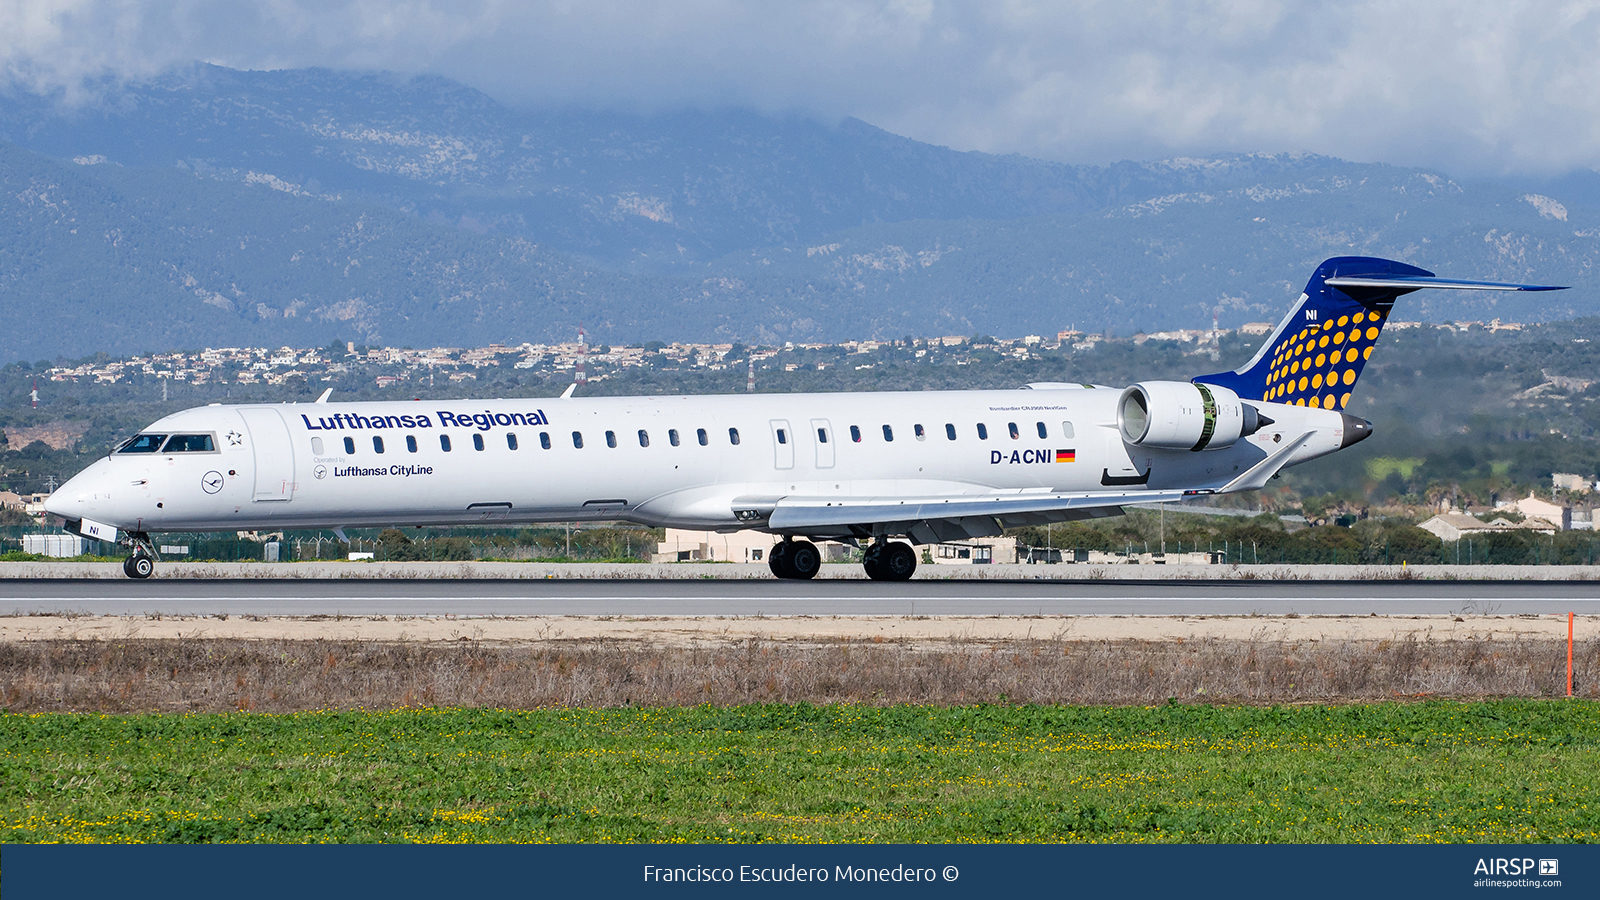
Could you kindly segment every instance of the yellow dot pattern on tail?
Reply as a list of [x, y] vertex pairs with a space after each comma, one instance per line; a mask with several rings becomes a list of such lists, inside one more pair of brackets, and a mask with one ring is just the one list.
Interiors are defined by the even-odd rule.
[[1281, 335], [1273, 349], [1265, 390], [1259, 399], [1264, 401], [1343, 410], [1351, 399], [1350, 388], [1354, 385], [1380, 334], [1387, 313], [1379, 310], [1366, 310], [1321, 322], [1308, 324], [1297, 332]]

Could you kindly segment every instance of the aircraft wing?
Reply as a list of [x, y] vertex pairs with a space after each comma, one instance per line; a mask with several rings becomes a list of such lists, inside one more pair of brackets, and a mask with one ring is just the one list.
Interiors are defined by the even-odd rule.
[[1064, 492], [1017, 492], [916, 497], [786, 497], [764, 503], [744, 498], [734, 502], [736, 513], [745, 519], [765, 515], [767, 529], [780, 533], [822, 535], [847, 535], [861, 531], [871, 534], [874, 525], [889, 526], [890, 533], [907, 533], [917, 544], [1001, 534], [1001, 524], [1011, 526], [1070, 521], [1120, 515], [1123, 504], [1173, 502], [1211, 491], [1136, 490], [1123, 492], [1070, 493]]

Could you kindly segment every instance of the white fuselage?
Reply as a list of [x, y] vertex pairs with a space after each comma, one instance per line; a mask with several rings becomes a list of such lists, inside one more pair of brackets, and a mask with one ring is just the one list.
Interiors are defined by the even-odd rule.
[[52, 514], [144, 532], [613, 520], [702, 529], [762, 527], [736, 518], [732, 502], [739, 497], [799, 498], [992, 495], [996, 492], [1108, 492], [1136, 482], [1149, 489], [1217, 490], [1291, 439], [1314, 432], [1288, 462], [1294, 464], [1335, 451], [1344, 437], [1338, 412], [1272, 403], [1256, 404], [1274, 423], [1224, 449], [1150, 450], [1124, 444], [1117, 427], [1118, 388], [1008, 391], [788, 394], [209, 406], [179, 412], [150, 425], [143, 433], [213, 435], [214, 449], [204, 452], [115, 452], [70, 480], [46, 504]]

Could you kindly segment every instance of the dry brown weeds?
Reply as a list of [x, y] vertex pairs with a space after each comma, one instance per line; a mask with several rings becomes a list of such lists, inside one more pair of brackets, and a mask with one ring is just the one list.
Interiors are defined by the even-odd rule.
[[[599, 641], [494, 647], [466, 640], [451, 644], [339, 641], [132, 639], [0, 643], [0, 707], [9, 711], [176, 712], [263, 711], [434, 706], [518, 708], [765, 703], [966, 704], [984, 702], [1142, 705], [1167, 701], [1264, 704], [1429, 698], [1545, 697], [1565, 694], [1565, 642], [1541, 640], [1287, 642], [1209, 639], [1180, 642], [1034, 640], [997, 643], [953, 641], [938, 647], [915, 649], [893, 643], [845, 642], [819, 647], [786, 646], [758, 640], [702, 647], [654, 648]], [[1600, 666], [1600, 640], [1578, 645], [1575, 672], [1579, 695], [1594, 697]]]

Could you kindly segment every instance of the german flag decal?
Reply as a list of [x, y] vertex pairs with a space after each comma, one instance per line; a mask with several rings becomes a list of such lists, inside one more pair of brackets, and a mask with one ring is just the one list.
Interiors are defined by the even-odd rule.
[[1055, 452], [1055, 463], [1068, 463], [1075, 462], [1075, 449], [1057, 449]]

